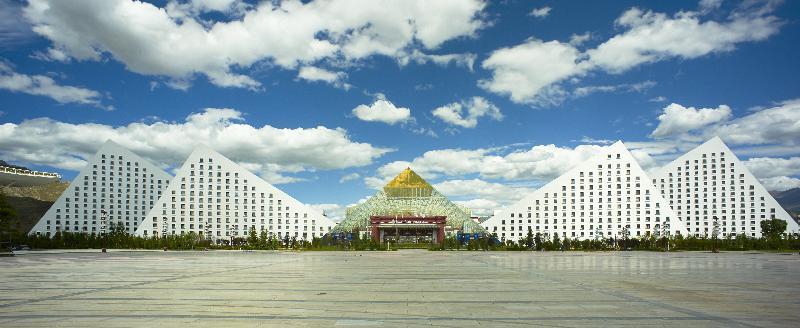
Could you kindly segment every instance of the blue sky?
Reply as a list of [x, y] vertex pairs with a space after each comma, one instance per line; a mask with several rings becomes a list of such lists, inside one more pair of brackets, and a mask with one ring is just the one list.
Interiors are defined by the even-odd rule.
[[661, 2], [535, 1], [439, 1], [435, 4], [410, 1], [273, 3], [218, 0], [131, 2], [126, 0], [26, 1], [0, 0], [0, 52], [0, 159], [38, 169], [56, 171], [70, 180], [88, 157], [110, 138], [166, 168], [178, 166], [196, 143], [208, 144], [301, 200], [339, 215], [344, 207], [366, 197], [405, 166], [411, 166], [446, 194], [483, 214], [501, 208], [599, 151], [611, 141], [624, 140], [645, 169], [653, 170], [714, 135], [722, 137], [771, 191], [800, 186], [800, 107], [798, 51], [800, 4], [794, 1], [665, 1]]

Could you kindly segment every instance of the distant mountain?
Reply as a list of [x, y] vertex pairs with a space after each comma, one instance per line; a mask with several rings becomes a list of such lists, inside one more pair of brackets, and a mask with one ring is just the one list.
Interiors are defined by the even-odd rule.
[[0, 160], [0, 166], [8, 167], [25, 170], [31, 171], [27, 168], [22, 166], [13, 165], [6, 162], [2, 160]]
[[60, 181], [45, 185], [20, 187], [4, 187], [0, 186], [0, 193], [5, 196], [8, 204], [15, 209], [19, 221], [16, 228], [21, 232], [26, 233], [31, 229], [65, 190], [69, 186], [69, 182], [62, 182]]
[[779, 192], [770, 192], [773, 196], [778, 202], [782, 206], [788, 211], [796, 213], [800, 212], [800, 188], [794, 188], [785, 191]]

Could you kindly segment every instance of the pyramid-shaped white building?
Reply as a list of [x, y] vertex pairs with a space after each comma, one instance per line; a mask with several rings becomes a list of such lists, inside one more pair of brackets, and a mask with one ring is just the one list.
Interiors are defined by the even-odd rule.
[[252, 227], [258, 232], [265, 231], [275, 238], [295, 238], [299, 240], [310, 240], [315, 237], [320, 237], [332, 229], [334, 223], [318, 211], [296, 200], [244, 168], [209, 148], [202, 147], [197, 149], [190, 155], [155, 205], [135, 233], [143, 237], [193, 233], [210, 238], [217, 243], [236, 237], [246, 237]]
[[800, 233], [798, 225], [725, 144], [719, 137], [715, 137], [666, 165], [652, 175], [652, 182], [659, 189], [679, 219], [684, 222], [691, 235], [711, 237], [713, 233], [714, 221], [719, 225], [719, 237], [735, 236], [743, 233], [750, 237], [761, 237], [761, 220], [776, 218], [787, 221], [787, 233]]
[[529, 226], [534, 234], [539, 233], [549, 236], [557, 234], [562, 238], [567, 237], [571, 239], [622, 238], [625, 229], [631, 238], [669, 232], [672, 236], [687, 233], [683, 223], [674, 219], [674, 213], [623, 143], [619, 141], [605, 149], [602, 153], [577, 166], [481, 224], [489, 233], [494, 234], [501, 240], [517, 241], [526, 236]]
[[132, 152], [111, 141], [107, 141], [81, 171], [68, 187], [31, 230], [29, 234], [53, 235], [57, 232], [101, 233], [112, 225], [123, 225], [127, 233], [134, 233], [146, 214], [159, 198], [171, 179], [170, 175]]

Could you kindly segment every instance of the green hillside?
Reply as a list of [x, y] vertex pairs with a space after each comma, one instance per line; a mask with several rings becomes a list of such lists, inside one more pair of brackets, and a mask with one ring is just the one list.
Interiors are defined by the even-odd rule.
[[15, 229], [20, 232], [28, 232], [45, 213], [64, 191], [69, 186], [69, 182], [58, 182], [40, 186], [20, 187], [0, 187], [0, 191], [5, 197], [6, 203], [16, 212], [18, 220]]

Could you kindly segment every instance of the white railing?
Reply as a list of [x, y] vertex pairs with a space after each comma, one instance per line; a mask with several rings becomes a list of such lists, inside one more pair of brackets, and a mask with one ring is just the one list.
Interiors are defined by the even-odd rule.
[[16, 174], [20, 175], [33, 176], [50, 177], [61, 178], [60, 174], [55, 173], [47, 172], [34, 171], [30, 170], [14, 168], [10, 167], [0, 166], [0, 172], [4, 172]]

